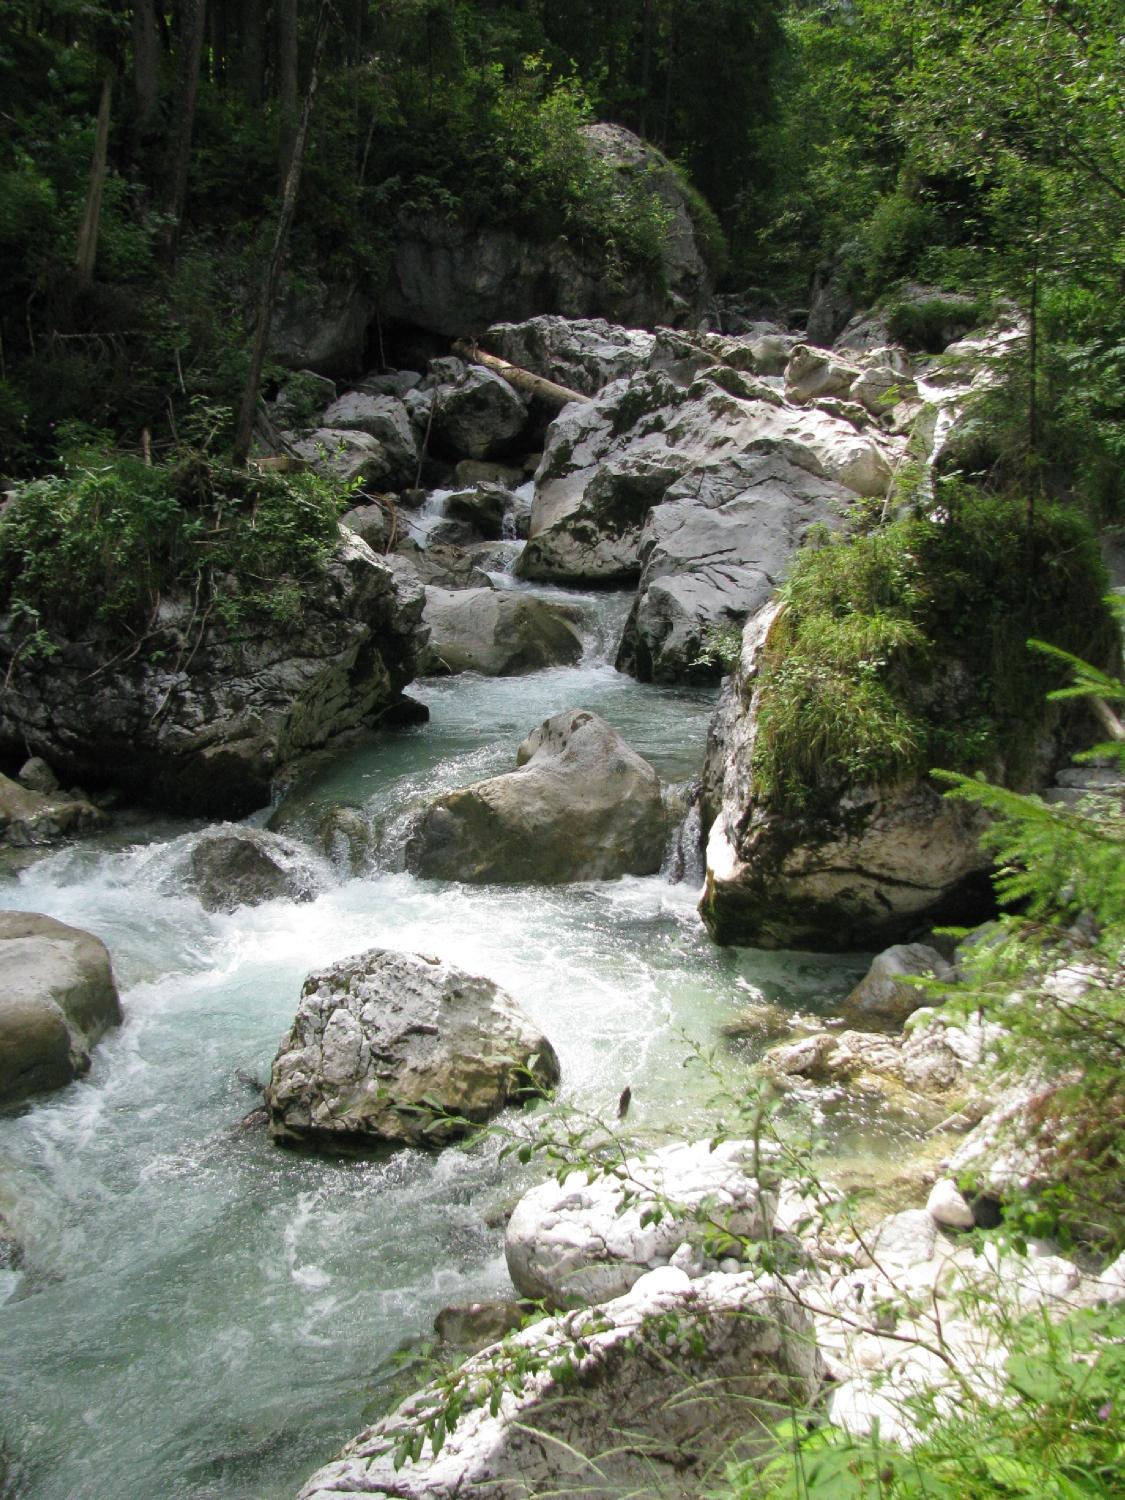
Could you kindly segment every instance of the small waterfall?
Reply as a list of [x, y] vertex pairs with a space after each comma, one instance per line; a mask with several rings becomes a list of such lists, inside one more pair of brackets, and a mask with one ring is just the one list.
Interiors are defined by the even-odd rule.
[[670, 821], [671, 829], [662, 861], [661, 874], [669, 884], [689, 884], [698, 886], [703, 883], [705, 871], [705, 848], [704, 844], [701, 787], [698, 780], [665, 787], [664, 798]]

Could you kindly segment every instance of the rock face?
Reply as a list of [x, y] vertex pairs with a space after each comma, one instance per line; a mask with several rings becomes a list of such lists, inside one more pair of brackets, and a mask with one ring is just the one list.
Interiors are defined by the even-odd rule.
[[310, 860], [296, 844], [276, 833], [228, 825], [207, 831], [195, 844], [190, 857], [190, 881], [205, 909], [214, 912], [224, 912], [278, 898], [300, 901], [310, 900], [317, 893], [318, 881]]
[[589, 148], [625, 177], [639, 178], [662, 199], [669, 217], [660, 270], [648, 285], [637, 276], [613, 285], [596, 259], [579, 254], [567, 240], [545, 243], [526, 240], [510, 231], [467, 225], [435, 216], [402, 218], [395, 227], [392, 258], [380, 304], [381, 314], [446, 336], [479, 335], [499, 319], [525, 320], [548, 312], [578, 319], [599, 317], [636, 326], [692, 321], [704, 307], [710, 290], [706, 268], [694, 240], [688, 197], [667, 160], [625, 129], [614, 125], [591, 125], [583, 130]]
[[[344, 530], [339, 551], [303, 592], [300, 618], [291, 625], [251, 624], [232, 632], [215, 614], [202, 627], [189, 597], [166, 600], [143, 655], [121, 659], [119, 648], [97, 637], [58, 642], [58, 652], [34, 672], [15, 675], [0, 704], [0, 751], [30, 748], [68, 776], [94, 787], [114, 785], [149, 804], [216, 816], [241, 817], [269, 801], [272, 778], [280, 768], [341, 735], [418, 707], [403, 702], [402, 689], [414, 676], [422, 636], [422, 587], [386, 567], [359, 538]], [[11, 655], [11, 621], [0, 621], [0, 666]]]
[[86, 801], [57, 792], [40, 794], [0, 774], [0, 846], [26, 847], [51, 843], [71, 837], [80, 837], [104, 828], [109, 821], [104, 813]]
[[[699, 1493], [699, 1481], [727, 1451], [742, 1456], [760, 1451], [766, 1434], [791, 1406], [803, 1409], [818, 1389], [823, 1371], [806, 1315], [776, 1279], [715, 1275], [692, 1281], [671, 1267], [642, 1277], [629, 1293], [597, 1309], [547, 1319], [468, 1360], [460, 1367], [458, 1389], [464, 1393], [459, 1419], [437, 1451], [427, 1439], [415, 1460], [396, 1466], [396, 1454], [444, 1399], [436, 1389], [424, 1389], [355, 1440], [304, 1485], [298, 1500], [335, 1500], [365, 1494], [409, 1500], [444, 1500], [479, 1492], [504, 1500], [548, 1493], [562, 1500], [604, 1500], [625, 1494], [661, 1495], [680, 1500]], [[506, 1388], [512, 1371], [523, 1372], [513, 1391]]]
[[95, 936], [36, 913], [4, 912], [0, 914], [0, 1103], [8, 1103], [45, 1089], [62, 1087], [89, 1068], [91, 1047], [123, 1017], [107, 949]]
[[[513, 1283], [522, 1296], [560, 1307], [599, 1303], [625, 1293], [642, 1275], [670, 1263], [692, 1277], [718, 1268], [703, 1248], [708, 1229], [721, 1226], [733, 1235], [755, 1240], [766, 1239], [771, 1227], [776, 1195], [762, 1189], [754, 1173], [755, 1150], [753, 1141], [727, 1141], [711, 1150], [709, 1141], [675, 1145], [623, 1163], [620, 1173], [587, 1179], [586, 1172], [574, 1171], [561, 1183], [552, 1179], [527, 1192], [514, 1210], [506, 1231], [505, 1254]], [[676, 1208], [651, 1222], [644, 1222], [665, 1199]]]
[[428, 668], [434, 672], [474, 671], [491, 676], [521, 675], [549, 666], [576, 663], [583, 651], [583, 641], [574, 623], [577, 610], [510, 590], [478, 589], [447, 590], [427, 588], [424, 619], [430, 630]]
[[511, 363], [571, 389], [592, 396], [611, 382], [647, 368], [656, 340], [652, 333], [611, 324], [602, 319], [570, 319], [554, 316], [542, 316], [521, 323], [499, 322], [488, 329], [481, 346]]
[[785, 574], [789, 559], [813, 524], [837, 528], [852, 498], [844, 487], [816, 477], [779, 456], [734, 458], [718, 473], [682, 478], [669, 487], [662, 502], [651, 510], [640, 535], [638, 550], [641, 574], [635, 602], [625, 626], [616, 666], [643, 681], [667, 682], [716, 677], [722, 669], [717, 661], [700, 661], [709, 628], [736, 627], [768, 601]]
[[777, 613], [770, 605], [746, 624], [741, 661], [731, 688], [713, 726], [704, 780], [713, 817], [708, 839], [706, 886], [700, 910], [717, 942], [772, 948], [806, 948], [843, 951], [878, 947], [910, 937], [921, 926], [968, 917], [988, 898], [988, 860], [979, 847], [982, 818], [967, 804], [951, 802], [926, 782], [909, 782], [884, 788], [853, 786], [831, 808], [807, 815], [779, 812], [751, 797], [751, 772], [757, 701], [753, 686], [759, 656]]
[[[885, 440], [827, 412], [793, 407], [765, 382], [692, 345], [671, 370], [654, 369], [607, 386], [592, 402], [567, 406], [551, 426], [537, 475], [529, 541], [517, 567], [521, 576], [570, 583], [622, 583], [642, 578], [641, 611], [650, 584], [680, 598], [672, 613], [692, 602], [697, 588], [701, 608], [721, 615], [736, 601], [741, 619], [761, 600], [762, 575], [780, 575], [791, 547], [813, 520], [834, 520], [853, 496], [883, 494], [892, 473]], [[654, 599], [637, 641], [648, 651], [676, 627], [660, 617], [668, 608]], [[698, 519], [696, 536], [679, 553], [673, 536], [685, 526], [684, 506], [726, 513]], [[667, 503], [679, 507], [667, 519], [654, 515], [646, 532], [648, 512]], [[763, 545], [746, 532], [761, 519]], [[788, 490], [792, 490], [792, 518], [784, 510]], [[699, 635], [709, 619], [690, 627]]]
[[444, 795], [429, 808], [406, 846], [407, 867], [422, 876], [475, 882], [516, 882], [553, 883], [655, 873], [660, 866], [667, 823], [657, 773], [604, 720], [586, 710], [572, 709], [548, 719], [518, 747], [517, 770]]
[[266, 1098], [271, 1136], [278, 1140], [342, 1147], [388, 1144], [441, 1145], [464, 1130], [453, 1121], [435, 1121], [431, 1101], [448, 1114], [480, 1124], [509, 1103], [552, 1088], [560, 1076], [555, 1051], [512, 998], [488, 979], [474, 977], [432, 958], [374, 949], [308, 976], [295, 1020], [275, 1059]]
[[303, 277], [299, 286], [292, 282], [284, 288], [271, 321], [270, 354], [276, 361], [293, 369], [308, 367], [321, 375], [337, 377], [353, 373], [361, 363], [368, 328], [375, 310], [371, 300], [352, 286], [326, 284]]

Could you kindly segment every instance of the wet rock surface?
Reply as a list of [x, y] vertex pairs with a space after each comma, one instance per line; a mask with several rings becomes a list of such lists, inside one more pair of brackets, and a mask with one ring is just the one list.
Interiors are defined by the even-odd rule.
[[575, 708], [548, 719], [519, 746], [516, 771], [446, 794], [430, 807], [407, 842], [407, 867], [422, 876], [476, 882], [525, 882], [547, 883], [653, 873], [660, 867], [667, 825], [657, 773], [600, 716]]
[[552, 1088], [560, 1075], [554, 1049], [509, 995], [488, 979], [472, 976], [430, 957], [374, 949], [311, 974], [304, 985], [297, 1015], [275, 1058], [266, 1097], [271, 1135], [280, 1142], [343, 1149], [384, 1144], [438, 1146], [465, 1132], [467, 1122], [482, 1123], [506, 1105]]
[[122, 1013], [107, 948], [97, 937], [48, 917], [26, 912], [0, 912], [0, 1104], [16, 1101], [43, 1090], [61, 1087], [89, 1069], [91, 1049], [110, 1027], [120, 1024]]

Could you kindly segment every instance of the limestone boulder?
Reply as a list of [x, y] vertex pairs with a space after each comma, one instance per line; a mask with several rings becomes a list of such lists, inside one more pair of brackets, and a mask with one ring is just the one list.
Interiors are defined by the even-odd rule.
[[362, 486], [372, 487], [390, 480], [393, 468], [391, 459], [382, 443], [365, 431], [324, 427], [316, 427], [308, 437], [302, 438], [292, 444], [293, 451], [315, 472], [346, 485], [357, 483]]
[[556, 383], [591, 396], [611, 382], [648, 367], [656, 337], [648, 331], [612, 325], [603, 319], [574, 319], [545, 315], [519, 323], [501, 322], [489, 328], [481, 341], [483, 348], [520, 367]]
[[824, 483], [826, 498], [840, 494], [882, 495], [889, 484], [895, 445], [883, 436], [857, 432], [850, 423], [821, 411], [794, 407], [763, 381], [699, 351], [698, 340], [689, 349], [685, 371], [652, 370], [610, 384], [591, 402], [566, 406], [549, 429], [542, 462], [537, 470], [529, 540], [517, 569], [522, 576], [564, 582], [631, 582], [642, 572], [641, 539], [648, 512], [667, 498], [689, 500], [697, 490], [722, 491], [732, 500], [756, 463], [783, 462]]
[[785, 392], [787, 400], [799, 405], [805, 405], [815, 398], [828, 397], [845, 397], [861, 374], [858, 367], [833, 357], [824, 351], [800, 343], [791, 351], [785, 374]]
[[418, 462], [417, 444], [407, 408], [395, 395], [376, 395], [353, 389], [329, 405], [322, 418], [323, 427], [330, 430], [365, 433], [379, 442], [388, 465], [387, 480], [393, 485], [413, 484]]
[[897, 944], [876, 956], [867, 974], [843, 1002], [842, 1015], [849, 1024], [857, 1028], [900, 1025], [915, 1010], [935, 1003], [927, 990], [909, 982], [911, 978], [935, 979], [942, 982], [952, 981], [955, 972], [938, 951], [923, 943]]
[[[140, 802], [192, 813], [237, 818], [269, 803], [276, 772], [350, 732], [425, 711], [401, 692], [414, 677], [424, 636], [422, 587], [380, 561], [358, 537], [342, 529], [338, 550], [302, 586], [300, 618], [278, 621], [261, 616], [233, 628], [214, 610], [202, 621], [191, 594], [167, 597], [140, 653], [122, 658], [119, 641], [94, 629], [73, 640], [57, 637], [54, 654], [31, 671], [14, 671], [0, 703], [0, 754], [25, 754], [28, 748], [83, 785], [118, 787]], [[6, 671], [21, 640], [18, 620], [0, 615], [0, 671]]]
[[709, 630], [741, 628], [748, 616], [766, 604], [786, 574], [790, 558], [814, 524], [838, 529], [853, 497], [843, 486], [813, 475], [778, 455], [735, 457], [718, 472], [678, 479], [649, 513], [640, 535], [638, 553], [641, 569], [636, 598], [623, 632], [616, 665], [642, 681], [715, 680], [725, 669], [717, 657], [703, 658]]
[[524, 402], [512, 387], [498, 375], [479, 366], [449, 359], [436, 362], [441, 368], [442, 383], [436, 386], [432, 407], [434, 435], [457, 455], [477, 459], [484, 459], [504, 450], [522, 431], [527, 421], [527, 409]]
[[550, 666], [574, 664], [583, 654], [583, 639], [576, 625], [581, 616], [576, 608], [514, 591], [489, 588], [452, 590], [427, 587], [424, 621], [429, 626], [428, 669], [436, 673], [478, 672], [488, 676], [518, 676]]
[[490, 589], [494, 585], [471, 554], [462, 548], [448, 543], [436, 542], [424, 547], [410, 537], [399, 536], [394, 554], [387, 557], [388, 564], [396, 574], [425, 586], [433, 586], [442, 590], [461, 589]]
[[270, 1133], [276, 1141], [343, 1149], [384, 1144], [438, 1146], [465, 1132], [467, 1122], [482, 1123], [507, 1105], [547, 1091], [559, 1081], [558, 1061], [552, 1046], [512, 998], [489, 979], [469, 975], [435, 958], [373, 949], [311, 974], [304, 985], [296, 1017], [275, 1058], [266, 1097]]
[[189, 883], [206, 910], [213, 912], [229, 912], [246, 905], [256, 905], [274, 898], [308, 902], [322, 889], [322, 877], [305, 851], [289, 839], [277, 833], [229, 824], [207, 830], [195, 843], [189, 857]]
[[[426, 1416], [447, 1399], [437, 1386], [423, 1389], [347, 1445], [339, 1457], [311, 1477], [298, 1500], [337, 1500], [358, 1495], [396, 1496], [400, 1500], [448, 1500], [478, 1492], [503, 1500], [548, 1493], [562, 1500], [603, 1500], [626, 1494], [654, 1494], [686, 1500], [723, 1457], [746, 1458], [770, 1450], [772, 1429], [788, 1411], [808, 1405], [824, 1377], [809, 1318], [777, 1278], [711, 1275], [693, 1281], [670, 1266], [642, 1277], [628, 1293], [598, 1308], [548, 1318], [467, 1360], [458, 1370], [459, 1419], [436, 1447], [423, 1433]], [[399, 1454], [418, 1434], [419, 1450], [414, 1460], [403, 1464]]]
[[104, 812], [82, 799], [69, 796], [56, 790], [46, 793], [34, 791], [0, 774], [0, 845], [25, 848], [92, 834], [107, 826], [109, 820]]
[[548, 719], [519, 746], [515, 771], [443, 795], [426, 812], [406, 844], [407, 867], [420, 876], [480, 883], [509, 882], [554, 883], [656, 873], [660, 866], [666, 831], [666, 818], [658, 774], [603, 719], [585, 710], [573, 708]]
[[511, 493], [499, 485], [483, 483], [468, 489], [455, 492], [446, 497], [443, 513], [447, 518], [467, 524], [476, 536], [485, 540], [499, 540], [504, 533], [506, 515], [511, 511], [515, 502]]
[[753, 796], [752, 764], [759, 698], [756, 681], [759, 662], [778, 614], [772, 604], [750, 619], [744, 629], [740, 662], [711, 729], [704, 780], [709, 817], [706, 884], [700, 910], [707, 927], [719, 943], [829, 951], [873, 949], [912, 938], [920, 928], [946, 922], [972, 921], [990, 901], [989, 861], [978, 843], [985, 820], [971, 805], [950, 801], [923, 778], [885, 786], [849, 785], [811, 811], [785, 811]]
[[384, 553], [393, 535], [392, 511], [388, 505], [374, 501], [349, 508], [341, 518], [341, 525], [358, 535], [377, 555]]
[[906, 783], [887, 788], [855, 787], [834, 810], [815, 820], [780, 813], [756, 804], [739, 827], [724, 813], [713, 824], [708, 840], [706, 885], [700, 913], [718, 942], [771, 948], [809, 948], [824, 951], [847, 951], [902, 939], [928, 923], [970, 919], [989, 904], [988, 861], [980, 850], [981, 815], [965, 804], [951, 803], [927, 783]]
[[[623, 1294], [646, 1272], [671, 1264], [695, 1277], [718, 1269], [718, 1262], [708, 1251], [706, 1241], [724, 1230], [734, 1239], [761, 1240], [769, 1235], [777, 1196], [758, 1181], [754, 1142], [729, 1140], [713, 1147], [706, 1141], [669, 1146], [640, 1158], [632, 1158], [596, 1177], [578, 1169], [559, 1181], [552, 1179], [525, 1193], [512, 1214], [506, 1230], [505, 1254], [514, 1285], [522, 1296], [561, 1308], [602, 1302]], [[733, 1243], [725, 1249], [733, 1268], [741, 1268], [741, 1254]]]
[[122, 1011], [106, 945], [93, 935], [40, 914], [10, 911], [0, 913], [0, 1104], [16, 1101], [43, 1090], [61, 1087], [88, 1070], [92, 1046], [111, 1028], [122, 1021]]

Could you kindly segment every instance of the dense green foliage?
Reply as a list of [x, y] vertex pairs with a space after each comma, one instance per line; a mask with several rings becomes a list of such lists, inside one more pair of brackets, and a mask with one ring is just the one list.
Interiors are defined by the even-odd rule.
[[788, 103], [776, 136], [776, 166], [763, 230], [740, 238], [735, 250], [747, 276], [800, 298], [816, 265], [830, 257], [833, 277], [859, 307], [892, 294], [904, 277], [1012, 300], [1032, 322], [1032, 338], [1008, 371], [1012, 400], [999, 426], [1004, 449], [1019, 482], [1084, 493], [1104, 510], [1120, 506], [1125, 377], [1125, 305], [1120, 270], [1125, 231], [1125, 51], [1121, 48], [1119, 8], [1107, 0], [991, 0], [969, 7], [950, 0], [813, 1], [788, 7]]
[[938, 765], [969, 771], [982, 769], [1018, 785], [1031, 757], [1043, 694], [1062, 681], [1061, 665], [1025, 649], [1028, 636], [1042, 636], [1073, 652], [1111, 651], [1112, 628], [1100, 599], [1102, 576], [1095, 539], [1079, 515], [1059, 506], [1040, 507], [1029, 532], [1023, 507], [1016, 503], [952, 486], [945, 486], [946, 509], [901, 517], [890, 525], [802, 550], [781, 596], [784, 609], [770, 632], [759, 675], [759, 717], [753, 764], [756, 790], [779, 806], [798, 807], [831, 800], [849, 782], [892, 782]]
[[[89, 0], [11, 0], [0, 15], [0, 268], [6, 295], [0, 311], [0, 475], [40, 471], [52, 459], [55, 423], [80, 419], [135, 445], [143, 428], [168, 438], [193, 395], [234, 407], [246, 366], [247, 323], [276, 215], [281, 161], [294, 119], [293, 88], [303, 87], [317, 5], [311, 0], [245, 0], [209, 7], [194, 113], [184, 116], [176, 81], [184, 59], [187, 0]], [[437, 216], [543, 238], [564, 237], [594, 262], [609, 285], [657, 276], [667, 214], [643, 180], [626, 181], [585, 149], [579, 128], [595, 117], [636, 127], [690, 171], [707, 195], [728, 206], [748, 187], [773, 110], [772, 63], [782, 43], [778, 0], [634, 0], [614, 7], [550, 6], [518, 0], [356, 0], [330, 10], [327, 45], [289, 257], [291, 275], [379, 291], [399, 216]], [[90, 172], [101, 82], [112, 80], [109, 150], [92, 284], [75, 278], [75, 251]], [[704, 253], [718, 270], [726, 254], [722, 231], [704, 196], [692, 198]], [[191, 140], [183, 217], [168, 200], [169, 163], [184, 130]], [[288, 11], [297, 19], [296, 67], [289, 85], [280, 19]], [[155, 56], [142, 49], [137, 17], [152, 18]]]
[[1120, 1409], [1120, 1390], [1125, 1377], [1125, 1309], [1112, 1307], [1072, 1312], [1056, 1325], [1040, 1317], [1027, 1319], [1014, 1331], [1013, 1348], [1005, 1363], [1002, 1399], [995, 1405], [963, 1393], [953, 1413], [921, 1400], [914, 1414], [923, 1436], [909, 1452], [877, 1437], [854, 1437], [833, 1426], [816, 1428], [811, 1434], [795, 1422], [784, 1430], [790, 1450], [769, 1463], [764, 1476], [749, 1464], [735, 1467], [728, 1474], [730, 1500], [946, 1500], [1102, 1500], [1120, 1493], [1125, 1479], [1125, 1436]]
[[300, 586], [339, 545], [338, 516], [345, 502], [332, 485], [308, 473], [286, 475], [226, 469], [190, 452], [171, 464], [150, 467], [124, 456], [112, 461], [91, 456], [59, 476], [26, 484], [0, 518], [0, 586], [19, 624], [18, 656], [25, 660], [53, 649], [53, 633], [74, 637], [95, 625], [128, 643], [152, 627], [162, 596], [188, 593], [201, 619], [213, 614], [233, 629], [249, 619], [265, 617], [280, 625], [297, 623], [300, 613]]

